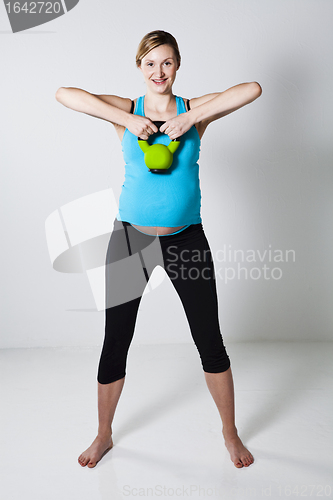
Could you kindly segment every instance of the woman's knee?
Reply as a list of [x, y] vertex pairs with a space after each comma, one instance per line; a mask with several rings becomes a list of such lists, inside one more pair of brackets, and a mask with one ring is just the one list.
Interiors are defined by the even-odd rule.
[[228, 370], [231, 365], [229, 356], [224, 348], [223, 350], [217, 353], [212, 353], [201, 358], [203, 370], [209, 373], [218, 373], [223, 372]]
[[97, 381], [101, 384], [103, 385], [112, 383], [125, 377], [126, 373], [125, 367], [123, 370], [117, 372], [115, 371], [110, 370], [110, 369], [106, 370], [100, 365], [97, 375]]

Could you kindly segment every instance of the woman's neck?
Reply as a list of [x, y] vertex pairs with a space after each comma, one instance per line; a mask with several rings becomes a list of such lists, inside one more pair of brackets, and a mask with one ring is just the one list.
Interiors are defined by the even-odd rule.
[[175, 98], [171, 91], [169, 94], [157, 94], [153, 93], [148, 90], [145, 96], [145, 107], [157, 114], [167, 114], [169, 109], [174, 106]]

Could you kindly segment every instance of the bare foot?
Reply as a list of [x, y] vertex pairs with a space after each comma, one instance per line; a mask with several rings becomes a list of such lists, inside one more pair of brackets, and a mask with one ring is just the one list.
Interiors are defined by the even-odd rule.
[[243, 444], [237, 434], [231, 437], [225, 437], [225, 444], [230, 454], [231, 459], [234, 464], [237, 468], [242, 468], [243, 466], [247, 467], [253, 463], [254, 459], [252, 455]]
[[90, 447], [81, 454], [78, 459], [79, 464], [84, 467], [88, 464], [88, 467], [91, 468], [95, 467], [96, 465], [101, 459], [113, 446], [112, 436], [102, 437], [97, 436], [93, 442]]

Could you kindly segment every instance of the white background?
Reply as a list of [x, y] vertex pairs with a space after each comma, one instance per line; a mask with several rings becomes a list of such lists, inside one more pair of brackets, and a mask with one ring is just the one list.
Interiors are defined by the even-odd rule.
[[[257, 81], [263, 89], [262, 97], [247, 106], [211, 124], [204, 134], [199, 162], [202, 197], [202, 221], [215, 260], [222, 335], [227, 342], [270, 340], [332, 340], [332, 334], [332, 96], [332, 26], [333, 3], [328, 0], [254, 0], [158, 1], [145, 3], [134, 1], [81, 1], [73, 10], [50, 23], [16, 34], [11, 32], [4, 5], [0, 4], [1, 86], [1, 248], [2, 304], [1, 347], [84, 346], [101, 346], [104, 335], [104, 312], [94, 312], [94, 300], [86, 275], [58, 273], [52, 268], [46, 243], [45, 221], [50, 214], [65, 204], [92, 193], [112, 188], [118, 201], [124, 177], [124, 163], [119, 139], [112, 124], [68, 109], [55, 100], [58, 87], [76, 87], [98, 94], [114, 94], [133, 99], [145, 93], [145, 83], [135, 64], [136, 47], [147, 32], [158, 29], [169, 31], [178, 40], [182, 61], [173, 89], [175, 94], [187, 98], [225, 90], [239, 83]], [[193, 342], [180, 300], [167, 277], [160, 286], [142, 299], [133, 344]], [[247, 268], [278, 267], [282, 269], [282, 279], [245, 279], [244, 274], [226, 283], [223, 274], [225, 267], [237, 269], [237, 261], [219, 262], [217, 256], [225, 248], [260, 251], [295, 250], [295, 261], [240, 263]]]

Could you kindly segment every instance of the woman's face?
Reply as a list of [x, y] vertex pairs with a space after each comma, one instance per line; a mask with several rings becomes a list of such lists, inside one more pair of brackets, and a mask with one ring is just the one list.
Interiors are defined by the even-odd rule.
[[168, 93], [171, 89], [176, 76], [176, 72], [179, 68], [173, 48], [169, 45], [163, 44], [150, 51], [141, 61], [141, 65], [139, 67], [143, 74], [147, 86], [150, 89], [161, 94]]

